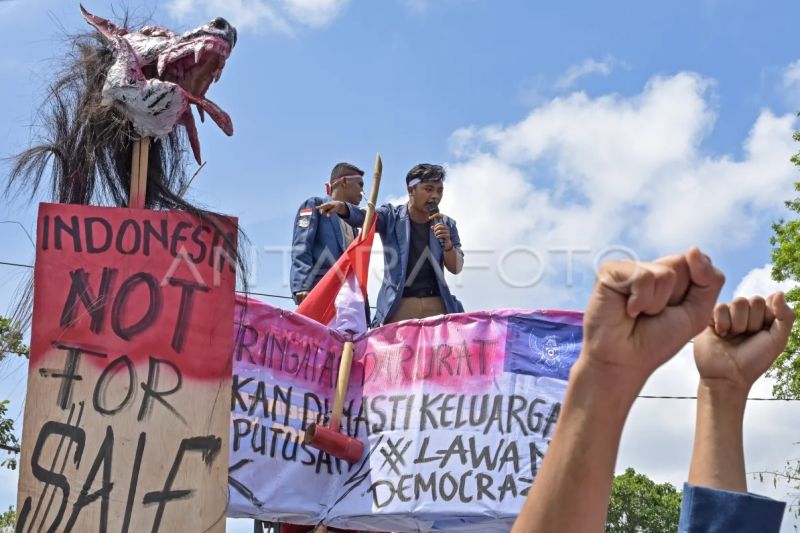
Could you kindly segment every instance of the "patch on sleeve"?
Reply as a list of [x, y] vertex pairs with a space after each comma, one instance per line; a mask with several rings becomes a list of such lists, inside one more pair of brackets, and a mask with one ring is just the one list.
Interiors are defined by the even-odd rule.
[[311, 208], [301, 208], [298, 213], [298, 221], [297, 223], [299, 228], [305, 228], [309, 227], [311, 218], [313, 211]]

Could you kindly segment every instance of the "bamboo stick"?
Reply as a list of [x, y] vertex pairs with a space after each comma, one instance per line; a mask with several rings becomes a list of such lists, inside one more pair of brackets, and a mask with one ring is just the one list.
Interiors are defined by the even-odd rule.
[[143, 209], [145, 205], [147, 182], [147, 174], [149, 158], [150, 137], [145, 136], [134, 141], [132, 152], [131, 177], [130, 182], [129, 207], [136, 209]]

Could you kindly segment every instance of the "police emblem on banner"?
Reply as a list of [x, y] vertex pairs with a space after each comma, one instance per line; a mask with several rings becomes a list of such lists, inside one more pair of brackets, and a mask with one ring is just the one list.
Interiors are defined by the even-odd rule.
[[570, 368], [577, 358], [580, 349], [581, 327], [577, 325], [564, 323], [560, 324], [534, 318], [522, 317], [513, 317], [508, 320], [510, 329], [506, 348], [509, 353], [506, 363], [506, 370], [533, 375], [567, 379]]
[[555, 368], [559, 368], [562, 364], [562, 359], [561, 346], [559, 345], [558, 338], [554, 335], [548, 335], [543, 338], [539, 337], [533, 333], [529, 333], [529, 346], [534, 356], [538, 358], [539, 363]]

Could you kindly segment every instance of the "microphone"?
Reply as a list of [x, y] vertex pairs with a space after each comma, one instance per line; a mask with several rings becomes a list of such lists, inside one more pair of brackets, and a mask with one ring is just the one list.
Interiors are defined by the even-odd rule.
[[[441, 220], [443, 216], [440, 212], [437, 204], [433, 203], [428, 204], [427, 208], [429, 215], [429, 221], [434, 221], [434, 225], [441, 224]], [[443, 239], [437, 239], [443, 250], [444, 250], [445, 246]]]

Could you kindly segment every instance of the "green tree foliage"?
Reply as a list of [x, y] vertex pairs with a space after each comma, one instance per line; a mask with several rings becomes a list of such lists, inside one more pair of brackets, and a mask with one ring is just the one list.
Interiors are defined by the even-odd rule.
[[[9, 400], [1, 400], [0, 405], [0, 445], [6, 449], [0, 451], [0, 467], [15, 469], [17, 464], [15, 454], [7, 448], [18, 448], [18, 441], [14, 433], [14, 420], [7, 417]], [[0, 361], [4, 360], [8, 355], [19, 356], [29, 356], [29, 348], [24, 344], [21, 331], [10, 319], [0, 316]], [[4, 515], [0, 515], [0, 528], [2, 528], [2, 519]]]
[[[796, 314], [800, 317], [800, 218], [790, 220], [781, 220], [773, 225], [774, 234], [770, 240], [772, 247], [771, 259], [773, 264], [772, 277], [777, 282], [793, 282], [798, 285], [786, 293], [787, 301], [793, 308]], [[800, 321], [796, 321], [785, 350], [775, 361], [768, 375], [774, 378], [773, 396], [785, 399], [800, 398]], [[773, 485], [784, 484], [790, 488], [788, 509], [796, 516], [800, 516], [800, 458], [796, 457], [787, 460], [783, 468], [772, 471], [754, 472], [753, 477], [762, 481], [772, 479]], [[785, 202], [786, 207], [792, 212], [800, 214], [800, 197]], [[800, 151], [790, 159], [793, 164], [800, 167]], [[793, 136], [794, 141], [800, 142], [800, 131], [796, 131]], [[794, 186], [795, 192], [800, 192], [800, 182], [796, 182]]]
[[[8, 355], [28, 357], [29, 349], [23, 342], [23, 337], [19, 328], [8, 318], [0, 316], [0, 361], [4, 360]], [[1, 400], [0, 405], [0, 444], [9, 448], [18, 448], [18, 441], [14, 433], [13, 419], [7, 417], [9, 400]], [[16, 514], [12, 506], [6, 511], [0, 514], [0, 533], [14, 533], [16, 524]], [[17, 465], [15, 454], [6, 450], [0, 450], [0, 457], [6, 457], [0, 461], [0, 467], [15, 469]]]
[[9, 354], [16, 355], [22, 355], [27, 357], [29, 354], [29, 350], [22, 340], [22, 333], [10, 319], [0, 316], [0, 359]]
[[[773, 265], [772, 274], [773, 279], [780, 282], [789, 281], [800, 282], [800, 219], [781, 220], [773, 225], [774, 234], [770, 241], [772, 245], [772, 261]], [[775, 361], [769, 375], [776, 379], [773, 389], [773, 395], [779, 398], [796, 398], [800, 397], [800, 332], [800, 321], [796, 321], [785, 352]], [[794, 309], [796, 314], [800, 309], [800, 286], [787, 292], [787, 301]], [[800, 214], [800, 197], [785, 202], [787, 208], [795, 213]], [[790, 159], [794, 164], [800, 167], [800, 151]], [[794, 133], [793, 139], [800, 142], [800, 131]], [[795, 182], [795, 191], [800, 193], [800, 182]]]
[[6, 512], [0, 513], [0, 533], [12, 533], [15, 531], [16, 521], [16, 515], [13, 507], [9, 507], [9, 508]]
[[627, 468], [624, 473], [615, 477], [612, 484], [611, 498], [606, 521], [605, 533], [674, 533], [678, 528], [681, 504], [681, 492], [669, 483], [657, 484], [645, 475], [637, 473], [633, 468]]
[[[796, 517], [800, 517], [800, 457], [792, 457], [786, 461], [782, 469], [778, 470], [770, 470], [751, 472], [753, 479], [763, 482], [771, 482], [776, 489], [779, 485], [788, 488], [787, 495], [787, 510]], [[800, 447], [800, 442], [794, 444]], [[794, 530], [797, 531], [797, 525]]]

